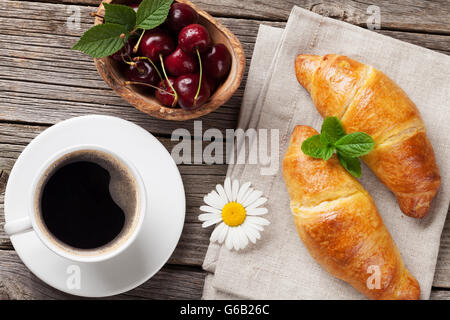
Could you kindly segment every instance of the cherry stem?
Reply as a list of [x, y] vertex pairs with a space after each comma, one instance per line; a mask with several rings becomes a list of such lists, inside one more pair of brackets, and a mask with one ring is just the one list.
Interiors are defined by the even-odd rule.
[[103, 19], [104, 19], [104, 17], [100, 15], [99, 15], [95, 12], [90, 12], [89, 16], [90, 15], [92, 17], [97, 17]]
[[198, 57], [199, 63], [199, 82], [197, 91], [195, 96], [194, 97], [194, 105], [195, 105], [197, 100], [200, 93], [202, 80], [202, 64], [200, 54], [198, 48], [196, 48], [196, 52]]
[[155, 64], [150, 58], [143, 56], [141, 57], [137, 57], [133, 58], [134, 61], [139, 60], [148, 60], [152, 65], [155, 69], [161, 81], [165, 80], [164, 79], [161, 74], [158, 68]]
[[124, 55], [121, 55], [122, 59], [123, 62], [132, 66], [136, 64], [135, 62], [131, 61], [126, 61]]
[[172, 102], [172, 107], [175, 106], [178, 100], [178, 96], [176, 91], [172, 85], [169, 79], [165, 70], [163, 57], [162, 54], [159, 54], [159, 56], [161, 63], [162, 69], [167, 82], [169, 86], [172, 90], [174, 93], [174, 98], [175, 96], [173, 103]]
[[129, 81], [125, 81], [125, 85], [129, 85], [133, 84], [138, 85], [143, 85], [151, 87], [157, 90], [160, 90], [170, 95], [175, 96], [175, 94], [173, 94], [163, 89], [147, 83], [141, 82]]
[[140, 43], [145, 32], [145, 30], [143, 29], [141, 34], [136, 44], [133, 48], [133, 53], [136, 53], [138, 50]]

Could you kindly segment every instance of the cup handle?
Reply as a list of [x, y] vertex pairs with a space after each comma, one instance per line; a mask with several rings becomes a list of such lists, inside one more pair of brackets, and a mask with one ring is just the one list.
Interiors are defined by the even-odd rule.
[[14, 235], [15, 234], [30, 230], [32, 229], [32, 226], [30, 218], [28, 216], [5, 224], [4, 227], [5, 232], [10, 236]]

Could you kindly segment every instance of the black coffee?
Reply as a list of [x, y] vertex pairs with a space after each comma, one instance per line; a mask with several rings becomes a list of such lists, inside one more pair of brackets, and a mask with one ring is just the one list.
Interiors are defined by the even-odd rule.
[[40, 216], [50, 234], [64, 244], [76, 249], [93, 249], [103, 247], [110, 243], [120, 235], [130, 225], [136, 210], [136, 186], [129, 173], [118, 162], [113, 160], [109, 155], [96, 151], [86, 151], [70, 155], [65, 159], [61, 159], [41, 187], [40, 204]]

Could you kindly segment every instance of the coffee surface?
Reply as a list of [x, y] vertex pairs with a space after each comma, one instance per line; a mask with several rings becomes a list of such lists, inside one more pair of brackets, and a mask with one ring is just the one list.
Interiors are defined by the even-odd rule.
[[89, 250], [101, 248], [115, 243], [125, 236], [131, 228], [136, 217], [136, 183], [129, 171], [121, 162], [104, 153], [95, 151], [82, 151], [67, 155], [55, 163], [40, 187], [39, 207], [38, 214], [49, 234], [59, 242], [73, 249]]
[[110, 242], [121, 232], [125, 222], [125, 215], [123, 211], [113, 200], [109, 191], [110, 175], [108, 171], [95, 163], [84, 161], [80, 161], [68, 164], [56, 171], [49, 180], [43, 190], [41, 205], [43, 219], [50, 232], [61, 241], [75, 248], [88, 249], [100, 247]]

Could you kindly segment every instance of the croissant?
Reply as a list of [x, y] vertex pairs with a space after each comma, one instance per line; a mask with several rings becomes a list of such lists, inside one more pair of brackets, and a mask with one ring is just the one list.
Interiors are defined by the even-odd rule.
[[283, 160], [283, 174], [290, 198], [290, 205], [298, 233], [313, 258], [332, 275], [347, 282], [366, 296], [373, 299], [420, 299], [420, 288], [418, 282], [405, 267], [399, 252], [395, 244], [383, 222], [371, 197], [358, 181], [349, 174], [340, 164], [335, 155], [328, 161], [311, 158], [301, 151], [301, 145], [304, 140], [318, 132], [312, 128], [307, 126], [296, 126], [291, 137], [289, 146]]
[[426, 216], [430, 208], [430, 204], [440, 185], [440, 176], [432, 146], [426, 135], [425, 126], [415, 105], [408, 97], [402, 89], [383, 73], [372, 67], [361, 63], [344, 56], [330, 54], [325, 56], [307, 55], [298, 55], [295, 62], [296, 76], [301, 85], [308, 90], [318, 111], [323, 117], [336, 116], [341, 120], [347, 133], [359, 131], [364, 132], [372, 136], [376, 144], [372, 152], [361, 158], [396, 197], [401, 210], [408, 216], [419, 218]]

